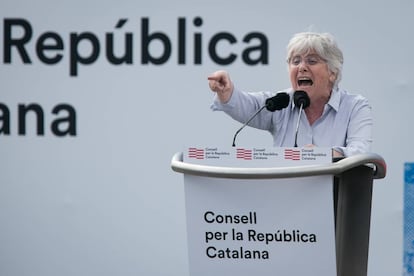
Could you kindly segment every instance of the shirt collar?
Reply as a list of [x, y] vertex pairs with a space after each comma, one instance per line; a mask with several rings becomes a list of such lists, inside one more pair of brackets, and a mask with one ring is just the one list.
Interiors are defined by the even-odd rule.
[[340, 102], [340, 95], [339, 90], [338, 88], [334, 88], [332, 91], [331, 96], [327, 104], [331, 106], [335, 111], [338, 111]]

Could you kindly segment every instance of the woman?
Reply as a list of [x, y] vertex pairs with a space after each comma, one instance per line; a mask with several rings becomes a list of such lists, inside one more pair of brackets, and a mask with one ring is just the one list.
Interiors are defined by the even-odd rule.
[[[353, 155], [370, 151], [372, 130], [372, 121], [371, 108], [367, 100], [363, 96], [350, 94], [346, 90], [339, 89], [338, 85], [341, 79], [343, 56], [334, 39], [330, 34], [322, 33], [305, 32], [294, 35], [287, 47], [287, 54], [288, 70], [291, 83], [291, 87], [286, 91], [292, 96], [294, 91], [301, 90], [307, 92], [310, 99], [310, 106], [303, 111], [306, 116], [301, 116], [297, 141], [298, 146], [332, 147], [334, 157]], [[266, 99], [275, 95], [271, 92], [249, 93], [243, 92], [236, 88], [230, 78], [228, 73], [224, 71], [216, 71], [208, 77], [210, 89], [217, 93], [211, 109], [224, 111], [237, 121], [244, 122], [259, 108], [264, 105]], [[292, 147], [294, 143], [299, 108], [291, 101], [287, 108], [274, 112], [261, 112], [249, 125], [259, 129], [268, 130], [273, 136], [275, 147]]]

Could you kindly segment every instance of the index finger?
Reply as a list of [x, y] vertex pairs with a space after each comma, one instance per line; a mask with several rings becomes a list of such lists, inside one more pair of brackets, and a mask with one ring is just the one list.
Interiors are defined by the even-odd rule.
[[222, 78], [221, 77], [213, 76], [208, 76], [208, 78], [206, 79], [211, 80], [218, 81]]

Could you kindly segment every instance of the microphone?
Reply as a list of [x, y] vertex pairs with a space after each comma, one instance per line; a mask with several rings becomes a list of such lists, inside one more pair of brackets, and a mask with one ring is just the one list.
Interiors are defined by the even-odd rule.
[[269, 111], [273, 112], [277, 110], [280, 110], [287, 107], [289, 103], [290, 99], [289, 95], [285, 92], [282, 92], [278, 93], [274, 96], [270, 98], [266, 99], [265, 104], [259, 109], [245, 122], [241, 128], [237, 130], [234, 136], [232, 146], [235, 147], [235, 141], [238, 134], [243, 128], [265, 108]]
[[297, 147], [297, 139], [299, 127], [300, 119], [303, 109], [307, 108], [310, 104], [310, 99], [308, 95], [305, 91], [303, 91], [299, 90], [294, 92], [294, 97], [293, 95], [295, 107], [296, 106], [299, 106], [299, 114], [295, 132], [295, 140], [294, 147]]
[[283, 109], [287, 107], [290, 101], [290, 99], [289, 95], [285, 92], [281, 92], [270, 98], [266, 99], [265, 104], [265, 106], [268, 111], [274, 112], [274, 111]]

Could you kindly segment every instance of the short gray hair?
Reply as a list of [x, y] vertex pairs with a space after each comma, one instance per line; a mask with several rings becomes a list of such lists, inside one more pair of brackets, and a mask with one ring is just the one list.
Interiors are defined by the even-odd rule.
[[313, 50], [323, 59], [327, 62], [328, 68], [331, 72], [335, 73], [336, 77], [334, 85], [334, 88], [337, 88], [340, 81], [342, 77], [343, 55], [342, 51], [339, 48], [334, 38], [331, 34], [327, 33], [303, 32], [294, 35], [289, 42], [287, 46], [287, 59], [289, 62], [293, 55], [301, 54], [299, 55], [305, 54]]

